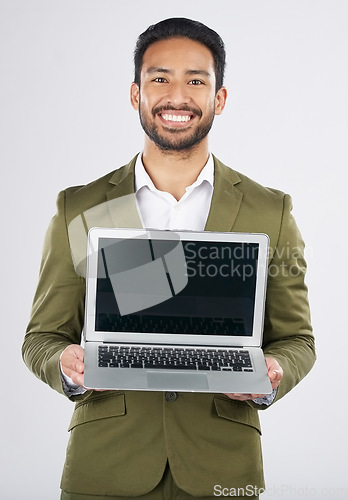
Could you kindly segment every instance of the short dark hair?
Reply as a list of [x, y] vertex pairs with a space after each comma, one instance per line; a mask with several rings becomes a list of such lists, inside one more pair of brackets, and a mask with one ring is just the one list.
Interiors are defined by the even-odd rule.
[[134, 82], [140, 85], [140, 76], [144, 53], [150, 45], [158, 41], [173, 38], [187, 38], [199, 42], [204, 45], [211, 51], [214, 61], [216, 81], [216, 92], [221, 88], [223, 84], [226, 60], [226, 54], [223, 40], [216, 32], [200, 22], [185, 18], [169, 18], [151, 26], [138, 37], [134, 53]]

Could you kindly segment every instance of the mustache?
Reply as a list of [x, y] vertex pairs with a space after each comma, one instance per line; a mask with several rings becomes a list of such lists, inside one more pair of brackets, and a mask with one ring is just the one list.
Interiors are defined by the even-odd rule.
[[177, 107], [170, 105], [165, 105], [161, 106], [158, 106], [154, 108], [153, 108], [152, 112], [153, 116], [155, 116], [159, 113], [163, 111], [173, 110], [178, 111], [186, 111], [196, 115], [199, 117], [203, 116], [202, 115], [202, 111], [197, 108], [193, 108], [186, 105], [180, 106], [181, 107]]

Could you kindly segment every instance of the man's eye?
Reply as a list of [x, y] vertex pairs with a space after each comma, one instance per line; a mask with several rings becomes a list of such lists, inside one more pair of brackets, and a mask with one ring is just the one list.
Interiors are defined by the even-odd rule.
[[204, 83], [200, 80], [192, 80], [188, 83], [191, 85], [200, 85]]
[[162, 77], [158, 77], [153, 80], [156, 82], [161, 83], [165, 83], [166, 81], [166, 79]]

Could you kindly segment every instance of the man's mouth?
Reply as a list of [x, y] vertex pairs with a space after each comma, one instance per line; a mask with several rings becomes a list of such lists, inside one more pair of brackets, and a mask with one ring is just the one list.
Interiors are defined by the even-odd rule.
[[176, 115], [164, 113], [159, 115], [163, 118], [163, 120], [171, 122], [189, 122], [193, 117], [193, 115]]
[[163, 109], [158, 111], [157, 115], [165, 126], [172, 128], [183, 128], [187, 127], [190, 122], [198, 115], [191, 110], [187, 110], [183, 109], [179, 110], [166, 108], [168, 109]]

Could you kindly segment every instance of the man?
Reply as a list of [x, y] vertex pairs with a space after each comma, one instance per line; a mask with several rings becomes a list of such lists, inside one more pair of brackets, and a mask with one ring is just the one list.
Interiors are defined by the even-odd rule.
[[[217, 33], [198, 22], [180, 18], [166, 20], [152, 26], [139, 37], [135, 52], [135, 77], [131, 89], [131, 105], [138, 111], [145, 134], [144, 150], [127, 165], [88, 185], [70, 188], [58, 195], [58, 211], [51, 223], [46, 237], [38, 287], [34, 301], [32, 315], [23, 346], [24, 360], [33, 372], [52, 387], [77, 403], [69, 429], [71, 433], [62, 480], [62, 499], [77, 500], [134, 498], [163, 499], [213, 498], [223, 495], [256, 498], [264, 488], [258, 410], [267, 408], [291, 390], [310, 370], [315, 360], [314, 347], [304, 275], [303, 242], [291, 214], [291, 198], [278, 191], [265, 188], [227, 167], [209, 153], [208, 135], [215, 116], [223, 112], [227, 95], [223, 82], [225, 55], [223, 42]], [[83, 321], [85, 283], [81, 252], [72, 222], [82, 214], [88, 231], [89, 220], [98, 225], [140, 226], [162, 229], [180, 229], [255, 232], [268, 233], [271, 242], [270, 265], [265, 316], [264, 350], [273, 392], [271, 396], [252, 394], [206, 394], [123, 391], [87, 391], [83, 388], [84, 352], [80, 344]]]

